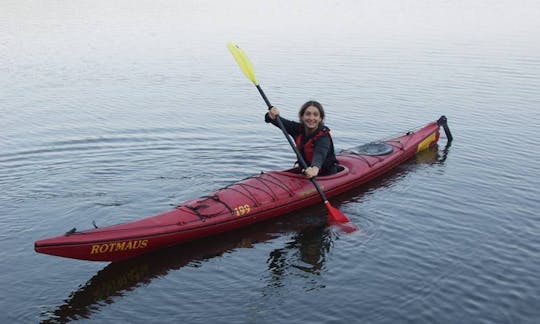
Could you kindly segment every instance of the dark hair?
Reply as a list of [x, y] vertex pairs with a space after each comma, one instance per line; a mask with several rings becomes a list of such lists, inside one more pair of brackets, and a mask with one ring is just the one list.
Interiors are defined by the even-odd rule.
[[320, 114], [322, 120], [324, 120], [325, 114], [323, 106], [318, 102], [313, 100], [309, 100], [311, 101], [308, 101], [302, 105], [299, 111], [299, 116], [300, 120], [308, 107], [313, 106], [317, 108]]

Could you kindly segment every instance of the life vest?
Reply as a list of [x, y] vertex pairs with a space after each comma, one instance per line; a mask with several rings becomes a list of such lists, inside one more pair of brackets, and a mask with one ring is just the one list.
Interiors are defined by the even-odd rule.
[[315, 142], [322, 136], [326, 134], [330, 135], [330, 131], [327, 127], [323, 126], [322, 128], [318, 130], [316, 134], [307, 140], [302, 147], [302, 143], [305, 135], [303, 129], [300, 132], [295, 138], [295, 142], [297, 147], [302, 154], [308, 166], [312, 163], [315, 151]]

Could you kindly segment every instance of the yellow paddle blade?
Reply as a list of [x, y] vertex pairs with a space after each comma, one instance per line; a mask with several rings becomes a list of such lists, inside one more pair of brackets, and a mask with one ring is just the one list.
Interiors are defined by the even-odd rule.
[[227, 46], [229, 50], [235, 59], [245, 76], [252, 81], [254, 85], [258, 85], [258, 82], [255, 76], [254, 70], [247, 56], [243, 50], [232, 42], [227, 42]]

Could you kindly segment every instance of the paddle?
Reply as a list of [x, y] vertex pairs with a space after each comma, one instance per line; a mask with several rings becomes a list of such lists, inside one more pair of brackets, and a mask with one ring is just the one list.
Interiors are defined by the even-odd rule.
[[[253, 82], [269, 109], [272, 107], [272, 106], [259, 84], [255, 76], [254, 70], [247, 56], [242, 49], [230, 41], [227, 46], [246, 77]], [[321, 197], [328, 211], [328, 222], [331, 224], [335, 224], [340, 225], [345, 231], [353, 231], [357, 229], [344, 214], [339, 210], [331, 205], [315, 178], [310, 178], [311, 181]], [[288, 134], [279, 116], [276, 120], [279, 127], [282, 131], [296, 155], [301, 167], [306, 170], [308, 166], [297, 148], [294, 142]], [[350, 225], [343, 226], [346, 222]]]

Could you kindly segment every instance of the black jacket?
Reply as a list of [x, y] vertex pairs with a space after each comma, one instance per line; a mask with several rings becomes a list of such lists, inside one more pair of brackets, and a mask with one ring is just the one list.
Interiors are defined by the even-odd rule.
[[[315, 150], [314, 156], [310, 166], [317, 166], [319, 169], [319, 176], [328, 175], [337, 173], [337, 162], [333, 142], [329, 132], [325, 132], [325, 134], [321, 136], [313, 143]], [[305, 132], [304, 126], [300, 123], [283, 118], [279, 116], [288, 134], [290, 134], [295, 140], [301, 134]], [[307, 141], [317, 134], [319, 132], [317, 131], [307, 136], [303, 136], [301, 145], [298, 148], [304, 160], [307, 160], [302, 149]], [[265, 122], [274, 124], [275, 126], [279, 127], [277, 121], [271, 119], [267, 113], [265, 116]], [[320, 128], [327, 128], [321, 122]]]

